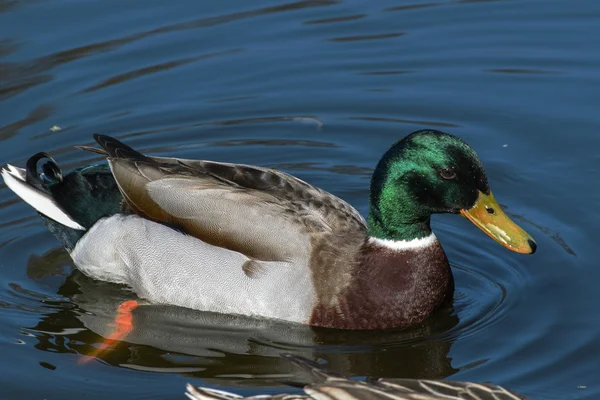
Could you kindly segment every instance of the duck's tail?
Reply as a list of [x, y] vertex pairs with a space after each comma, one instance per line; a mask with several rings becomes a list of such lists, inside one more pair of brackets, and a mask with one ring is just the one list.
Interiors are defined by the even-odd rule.
[[[7, 164], [1, 168], [1, 175], [7, 187], [23, 200], [31, 206], [43, 216], [65, 227], [76, 230], [84, 231], [87, 229], [75, 219], [53, 196], [48, 186], [61, 183], [63, 178], [61, 170], [51, 157], [45, 153], [38, 153], [29, 159], [25, 169], [17, 167]], [[46, 158], [49, 160], [42, 167], [42, 174], [37, 173], [37, 165], [40, 160]]]
[[[38, 153], [28, 160], [25, 169], [6, 164], [0, 168], [0, 173], [6, 185], [17, 195], [37, 211], [48, 228], [63, 244], [69, 250], [73, 249], [78, 240], [101, 218], [110, 216], [121, 211], [122, 196], [107, 164], [94, 165], [78, 169], [64, 176], [61, 170], [54, 160], [47, 153]], [[41, 173], [38, 172], [38, 165], [42, 159], [48, 159], [41, 167]]]

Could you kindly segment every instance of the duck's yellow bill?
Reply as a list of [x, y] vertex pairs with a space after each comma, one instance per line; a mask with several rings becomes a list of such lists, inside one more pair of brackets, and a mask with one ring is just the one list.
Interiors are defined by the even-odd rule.
[[516, 252], [526, 254], [531, 254], [535, 252], [537, 247], [536, 243], [532, 237], [509, 218], [502, 210], [491, 192], [487, 195], [480, 191], [479, 196], [474, 206], [467, 210], [463, 209], [459, 212], [492, 238], [505, 247]]

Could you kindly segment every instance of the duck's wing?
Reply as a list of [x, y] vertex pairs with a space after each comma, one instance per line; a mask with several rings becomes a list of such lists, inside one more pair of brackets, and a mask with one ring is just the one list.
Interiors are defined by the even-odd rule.
[[[281, 355], [301, 368], [304, 372], [309, 374], [309, 379], [312, 384], [304, 385], [304, 391], [312, 398], [316, 400], [402, 400], [413, 399], [411, 396], [415, 394], [411, 389], [391, 389], [378, 383], [369, 383], [362, 381], [351, 380], [341, 374], [328, 369], [323, 365], [301, 356], [289, 354]], [[414, 399], [425, 400], [432, 400], [437, 399], [421, 392]]]
[[306, 250], [310, 247], [311, 233], [327, 233], [337, 237], [366, 230], [365, 222], [357, 211], [341, 199], [280, 171], [243, 165], [202, 161], [147, 157], [109, 136], [94, 135], [106, 154], [114, 177], [127, 203], [135, 213], [148, 219], [171, 226], [212, 245], [239, 252], [252, 259], [267, 261], [289, 261], [306, 256]]
[[379, 379], [376, 383], [377, 386], [388, 388], [395, 391], [404, 391], [419, 394], [427, 394], [432, 396], [436, 399], [485, 400], [528, 400], [525, 396], [509, 391], [502, 386], [485, 383], [465, 382], [438, 380], [404, 379]]
[[[317, 201], [315, 197], [325, 196], [327, 201], [324, 205], [330, 205], [337, 208], [339, 216], [347, 219], [361, 228], [366, 228], [366, 222], [360, 213], [353, 207], [343, 200], [309, 184], [289, 174], [274, 169], [257, 166], [201, 160], [186, 159], [167, 157], [147, 156], [145, 157], [162, 165], [177, 166], [186, 166], [196, 171], [203, 171], [217, 177], [246, 188], [266, 191], [283, 199]], [[75, 147], [87, 151], [109, 157], [109, 153], [104, 149], [81, 145]]]
[[516, 394], [496, 385], [467, 382], [438, 381], [430, 380], [401, 379], [383, 380], [371, 384], [361, 381], [335, 378], [322, 383], [311, 385], [304, 388], [308, 396], [292, 394], [266, 395], [259, 395], [248, 397], [242, 397], [233, 393], [225, 392], [207, 388], [195, 387], [188, 385], [186, 395], [193, 400], [231, 400], [235, 399], [254, 400], [262, 399], [271, 400], [313, 399], [318, 400], [528, 400], [524, 396]]
[[202, 387], [196, 387], [188, 383], [186, 387], [187, 390], [185, 394], [191, 400], [234, 400], [238, 399], [251, 400], [308, 400], [312, 398], [308, 395], [298, 394], [289, 394], [267, 395], [260, 395], [245, 397], [233, 393], [220, 390]]
[[290, 394], [268, 395], [260, 395], [249, 397], [243, 397], [236, 394], [207, 388], [198, 388], [188, 385], [186, 395], [193, 400], [225, 400], [242, 399], [247, 400], [270, 399], [305, 399], [310, 398], [316, 400], [529, 400], [525, 397], [509, 391], [498, 385], [435, 380], [401, 379], [381, 379], [369, 382], [351, 380], [337, 373], [327, 370], [320, 364], [300, 356], [287, 354], [283, 356], [310, 374], [315, 383], [305, 386], [304, 390], [308, 396]]

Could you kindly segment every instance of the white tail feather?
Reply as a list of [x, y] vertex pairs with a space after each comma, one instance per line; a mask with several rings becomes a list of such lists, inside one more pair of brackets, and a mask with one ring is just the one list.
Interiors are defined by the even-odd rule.
[[8, 172], [14, 177], [22, 181], [26, 181], [26, 173], [25, 169], [15, 167], [9, 164], [6, 164], [7, 169], [8, 167]]
[[8, 165], [0, 171], [5, 184], [18, 196], [40, 213], [53, 220], [72, 229], [84, 230], [86, 229], [75, 221], [62, 210], [50, 196], [34, 188], [25, 182], [25, 170], [6, 164]]

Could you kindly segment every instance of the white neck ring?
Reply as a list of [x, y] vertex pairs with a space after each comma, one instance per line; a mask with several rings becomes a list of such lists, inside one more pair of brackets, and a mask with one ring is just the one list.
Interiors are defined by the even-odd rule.
[[437, 238], [433, 232], [431, 234], [425, 237], [411, 240], [400, 240], [382, 239], [374, 237], [369, 237], [368, 243], [386, 248], [397, 251], [414, 250], [423, 249], [433, 245], [437, 240]]

